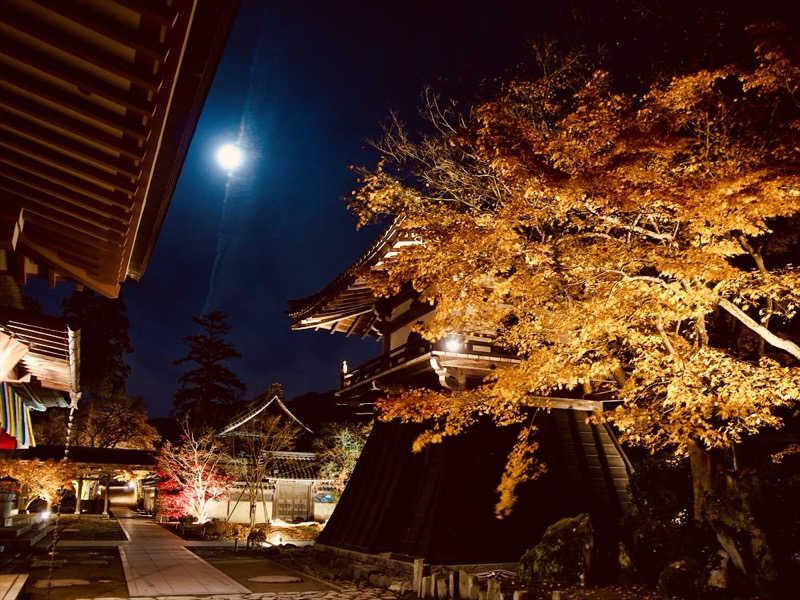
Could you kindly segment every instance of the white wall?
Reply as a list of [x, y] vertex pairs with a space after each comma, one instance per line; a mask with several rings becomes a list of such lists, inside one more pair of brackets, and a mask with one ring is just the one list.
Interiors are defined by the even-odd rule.
[[336, 503], [332, 502], [328, 503], [314, 502], [314, 507], [313, 511], [314, 515], [314, 520], [317, 521], [323, 522], [328, 520], [335, 509]]
[[[212, 502], [209, 508], [209, 516], [216, 519], [225, 520], [228, 516], [228, 511], [231, 510], [230, 522], [237, 523], [250, 523], [249, 513], [250, 507], [248, 499], [244, 497], [236, 504], [236, 498], [231, 499], [229, 504], [227, 501]], [[264, 504], [260, 500], [256, 504], [256, 523], [262, 523], [267, 521], [271, 518], [272, 512], [272, 501], [266, 501], [267, 515], [266, 520], [264, 514]]]
[[[215, 501], [210, 503], [209, 510], [209, 516], [213, 519], [224, 520], [228, 518], [228, 511], [231, 510], [230, 523], [250, 523], [249, 510], [249, 500], [247, 494], [243, 494], [237, 505], [236, 501], [241, 490], [233, 492], [229, 501]], [[337, 503], [326, 503], [314, 502], [313, 510], [314, 520], [322, 522], [329, 519]], [[264, 504], [260, 499], [256, 503], [256, 523], [262, 523], [271, 520], [273, 515], [272, 500], [272, 495], [268, 493], [266, 503], [266, 519], [264, 513]], [[148, 512], [155, 512], [155, 488], [148, 487], [143, 489], [144, 509]]]

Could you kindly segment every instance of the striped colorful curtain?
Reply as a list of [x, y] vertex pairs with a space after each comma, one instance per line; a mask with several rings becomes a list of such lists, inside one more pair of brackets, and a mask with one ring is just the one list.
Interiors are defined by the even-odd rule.
[[0, 425], [5, 433], [17, 440], [17, 447], [32, 447], [36, 445], [33, 430], [29, 407], [21, 396], [17, 394], [13, 387], [7, 383], [1, 383], [0, 388]]

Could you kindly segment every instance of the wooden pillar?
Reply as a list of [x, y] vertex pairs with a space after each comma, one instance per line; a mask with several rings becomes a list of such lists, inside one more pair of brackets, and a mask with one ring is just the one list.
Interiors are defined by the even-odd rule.
[[109, 497], [108, 493], [109, 487], [109, 478], [106, 479], [106, 484], [103, 488], [103, 495], [104, 505], [103, 516], [108, 517], [109, 515]]
[[74, 513], [77, 515], [80, 515], [81, 498], [83, 489], [83, 477], [79, 477], [77, 486], [76, 491], [76, 501]]

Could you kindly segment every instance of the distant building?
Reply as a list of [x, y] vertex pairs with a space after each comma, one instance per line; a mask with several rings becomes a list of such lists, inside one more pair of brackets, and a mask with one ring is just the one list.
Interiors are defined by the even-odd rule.
[[[255, 522], [260, 523], [281, 520], [287, 522], [326, 521], [332, 513], [336, 500], [336, 493], [330, 485], [331, 481], [321, 475], [319, 462], [314, 452], [268, 451], [262, 459], [270, 465], [254, 500]], [[307, 433], [313, 435], [312, 431], [291, 412], [284, 402], [282, 390], [279, 385], [273, 385], [269, 392], [254, 402], [239, 415], [235, 417], [217, 433], [218, 437], [227, 438], [226, 442], [235, 444], [238, 436], [253, 434], [239, 429], [253, 419], [270, 411], [293, 422]], [[211, 517], [238, 523], [250, 523], [250, 501], [248, 486], [243, 482], [235, 482], [226, 501], [213, 503], [208, 513]]]
[[[268, 476], [264, 479], [262, 487], [255, 500], [255, 523], [268, 523], [279, 520], [291, 523], [316, 521], [322, 523], [329, 519], [336, 505], [336, 493], [329, 484], [329, 481], [321, 476], [317, 457], [314, 453], [302, 452], [271, 452], [269, 458], [273, 466]], [[247, 486], [242, 482], [234, 482], [230, 489], [227, 501], [212, 502], [208, 511], [209, 517], [236, 523], [250, 523], [249, 507], [250, 503]]]
[[[466, 433], [413, 454], [412, 443], [425, 426], [395, 422], [375, 424], [356, 467], [329, 522], [317, 541], [321, 544], [368, 553], [389, 552], [396, 556], [423, 557], [434, 563], [492, 562], [518, 559], [524, 549], [533, 545], [547, 525], [562, 517], [585, 511], [593, 512], [599, 527], [611, 527], [628, 503], [629, 464], [610, 427], [586, 424], [586, 416], [616, 405], [613, 398], [579, 389], [561, 398], [548, 398], [552, 411], [531, 409], [531, 420], [538, 426], [542, 457], [549, 465], [548, 474], [521, 487], [521, 498], [512, 516], [499, 521], [494, 517], [495, 491], [519, 427], [498, 427], [484, 419]], [[415, 242], [401, 238], [394, 227], [389, 227], [360, 258], [322, 290], [309, 297], [290, 301], [288, 312], [293, 330], [313, 329], [377, 340], [381, 342], [381, 354], [359, 366], [342, 365], [338, 402], [350, 404], [356, 412], [371, 412], [376, 398], [408, 388], [463, 389], [474, 386], [487, 373], [518, 362], [517, 356], [493, 345], [492, 335], [461, 331], [431, 344], [412, 331], [412, 326], [428, 319], [436, 308], [422, 301], [410, 285], [392, 298], [377, 298], [360, 273]]]

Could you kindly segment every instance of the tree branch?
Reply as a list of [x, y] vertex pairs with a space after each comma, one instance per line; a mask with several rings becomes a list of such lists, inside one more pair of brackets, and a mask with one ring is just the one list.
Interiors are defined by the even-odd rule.
[[668, 233], [663, 233], [657, 232], [632, 224], [628, 224], [621, 220], [615, 217], [600, 214], [590, 209], [588, 210], [590, 212], [604, 221], [625, 229], [636, 232], [660, 241], [674, 241], [674, 236]]
[[718, 305], [762, 338], [771, 345], [787, 352], [800, 361], [800, 346], [790, 341], [776, 335], [750, 317], [738, 307], [725, 298], [720, 298]]
[[659, 332], [670, 355], [675, 359], [679, 360], [683, 367], [683, 361], [676, 351], [664, 328], [661, 316], [659, 315], [656, 319], [656, 325]]

